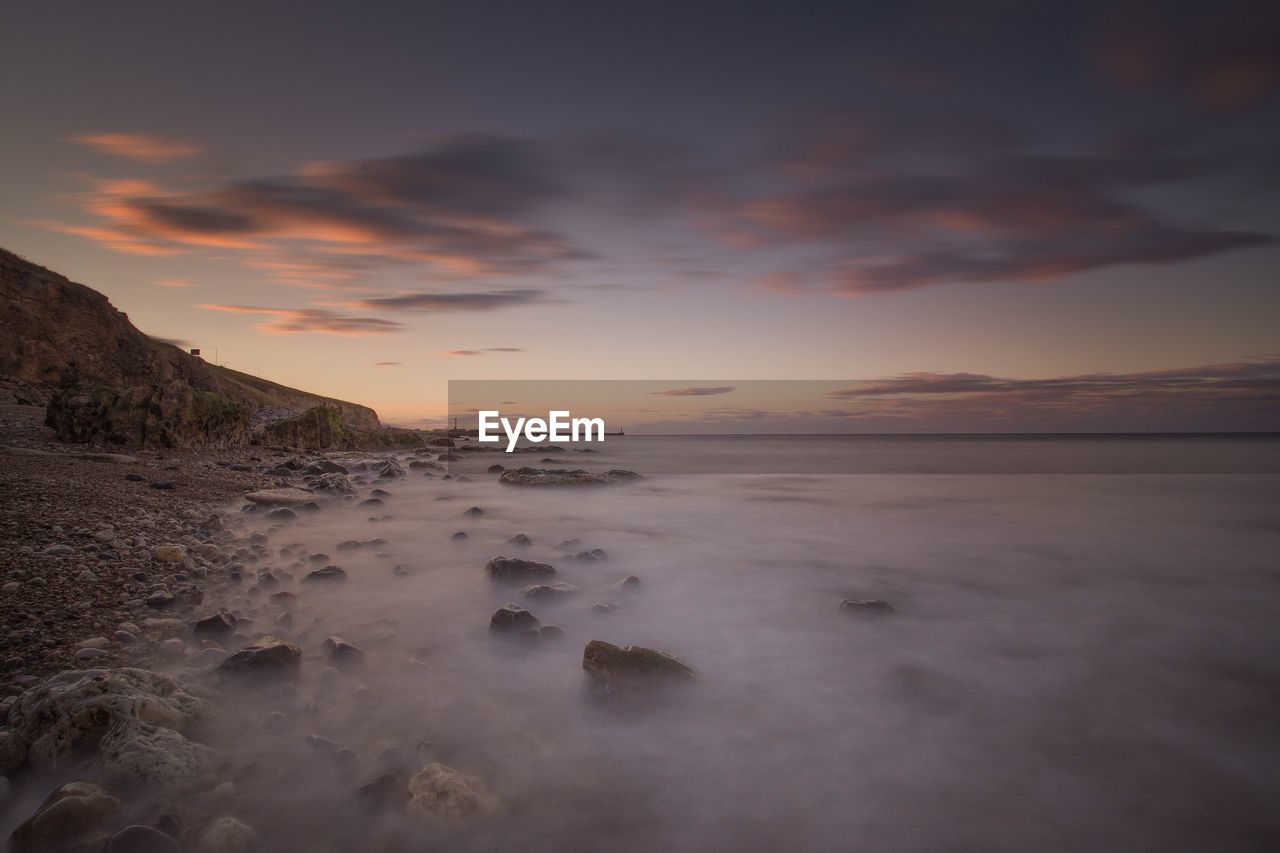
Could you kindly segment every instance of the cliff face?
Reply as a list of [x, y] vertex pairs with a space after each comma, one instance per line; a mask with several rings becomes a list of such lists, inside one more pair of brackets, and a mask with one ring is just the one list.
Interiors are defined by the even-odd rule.
[[[231, 447], [259, 439], [271, 440], [282, 431], [270, 429], [278, 422], [292, 421], [309, 410], [319, 409], [327, 414], [319, 422], [341, 424], [341, 439], [352, 446], [382, 429], [375, 412], [367, 407], [314, 395], [211, 364], [143, 334], [102, 294], [0, 249], [0, 375], [12, 395], [22, 400], [48, 403], [47, 421], [63, 441], [102, 441], [120, 445], [180, 447]], [[284, 432], [296, 445], [311, 446], [313, 436], [309, 430], [292, 428]], [[335, 439], [329, 430], [315, 439], [331, 445]]]

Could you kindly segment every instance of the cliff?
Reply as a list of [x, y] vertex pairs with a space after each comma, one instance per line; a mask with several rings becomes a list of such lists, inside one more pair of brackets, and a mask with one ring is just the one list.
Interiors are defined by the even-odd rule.
[[47, 422], [63, 441], [96, 441], [119, 445], [179, 447], [229, 447], [259, 441], [321, 447], [387, 443], [375, 411], [367, 407], [306, 392], [214, 365], [142, 333], [102, 294], [0, 248], [0, 377], [10, 396], [22, 402], [47, 403]]

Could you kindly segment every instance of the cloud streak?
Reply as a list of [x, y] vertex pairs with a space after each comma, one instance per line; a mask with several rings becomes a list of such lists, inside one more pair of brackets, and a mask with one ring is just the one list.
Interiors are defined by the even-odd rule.
[[188, 142], [152, 135], [118, 133], [98, 133], [68, 137], [66, 141], [89, 147], [102, 153], [151, 165], [159, 165], [197, 156], [204, 152], [202, 147]]
[[695, 386], [654, 392], [649, 392], [653, 395], [671, 397], [692, 397], [715, 396], [731, 393], [736, 390], [735, 386]]
[[262, 315], [272, 318], [255, 326], [260, 331], [269, 334], [286, 335], [311, 333], [347, 337], [362, 337], [399, 332], [404, 329], [404, 324], [379, 318], [351, 316], [324, 309], [298, 309], [216, 304], [200, 304], [200, 309], [252, 315]]

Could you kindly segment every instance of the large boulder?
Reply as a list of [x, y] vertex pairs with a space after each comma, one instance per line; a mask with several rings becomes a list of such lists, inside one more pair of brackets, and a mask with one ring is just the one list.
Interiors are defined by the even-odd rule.
[[434, 762], [429, 764], [410, 779], [408, 784], [409, 800], [406, 806], [406, 813], [412, 818], [424, 823], [436, 825], [445, 824], [473, 815], [496, 810], [498, 801], [487, 790], [481, 781], [442, 764]]
[[62, 785], [48, 796], [33, 816], [17, 827], [10, 836], [8, 849], [14, 853], [44, 853], [66, 849], [85, 841], [94, 833], [104, 828], [120, 809], [121, 801], [99, 785], [91, 782], [73, 781]]
[[580, 469], [548, 469], [529, 467], [521, 467], [504, 471], [499, 478], [499, 483], [521, 486], [571, 486], [616, 484], [642, 479], [641, 475], [631, 471], [616, 469], [601, 473], [595, 473]]
[[137, 668], [70, 670], [46, 679], [21, 695], [9, 712], [10, 729], [29, 743], [28, 760], [39, 769], [57, 769], [83, 762], [99, 767], [108, 778], [162, 785], [175, 784], [191, 778], [204, 762], [205, 750], [182, 734], [208, 713], [208, 702], [187, 692], [173, 678]]
[[535, 561], [511, 557], [498, 556], [489, 560], [486, 566], [486, 574], [493, 580], [510, 583], [525, 583], [549, 578], [556, 575], [556, 569], [551, 565]]

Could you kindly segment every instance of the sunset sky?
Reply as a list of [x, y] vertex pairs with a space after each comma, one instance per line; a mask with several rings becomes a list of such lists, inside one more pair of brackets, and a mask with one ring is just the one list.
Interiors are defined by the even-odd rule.
[[678, 380], [876, 379], [874, 397], [937, 429], [958, 428], [995, 398], [1019, 403], [1001, 428], [1049, 428], [1046, 412], [1096, 404], [1079, 379], [1108, 384], [1088, 428], [1148, 428], [1189, 400], [1197, 416], [1177, 428], [1280, 428], [1280, 5], [1273, 3], [351, 3], [191, 4], [50, 2], [7, 9], [0, 55], [0, 245], [102, 291], [143, 330], [282, 383], [374, 406], [388, 423], [440, 425], [449, 379], [647, 379]]

